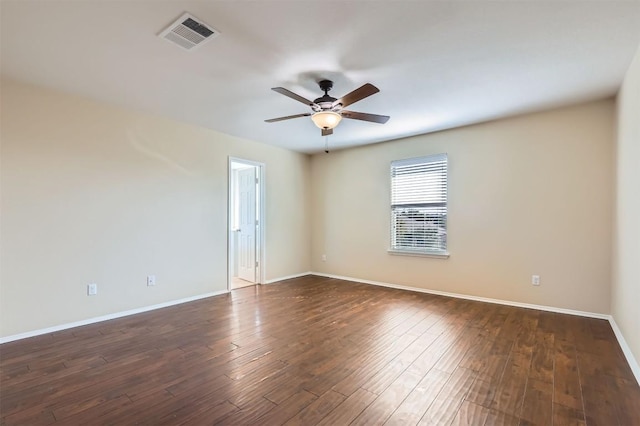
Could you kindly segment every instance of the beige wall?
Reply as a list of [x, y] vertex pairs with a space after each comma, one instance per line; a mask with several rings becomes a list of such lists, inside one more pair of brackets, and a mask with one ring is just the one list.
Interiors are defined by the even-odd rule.
[[[0, 337], [62, 324], [226, 289], [227, 253], [227, 173], [228, 155], [266, 163], [267, 223], [266, 278], [271, 279], [309, 271], [309, 157], [266, 145], [237, 139], [220, 133], [160, 118], [121, 109], [3, 79], [2, 83], [1, 162], [1, 238]], [[99, 294], [93, 297], [86, 296], [86, 284], [98, 282]], [[146, 277], [149, 273], [157, 275], [157, 287], [146, 287]]]
[[638, 306], [640, 299], [640, 50], [638, 50], [626, 76], [618, 97], [618, 135], [616, 159], [617, 163], [616, 187], [617, 191], [613, 266], [614, 271], [611, 312], [636, 360], [640, 361], [640, 310]]
[[[610, 308], [612, 195], [613, 175], [614, 101], [606, 100], [364, 147], [312, 156], [311, 167], [313, 228], [312, 233], [312, 270], [325, 273], [434, 290], [607, 314]], [[448, 223], [449, 259], [389, 255], [389, 164], [393, 160], [444, 152], [449, 154], [449, 212]], [[541, 275], [541, 286], [535, 287], [530, 284], [532, 273]], [[327, 255], [327, 262], [321, 262], [322, 253]]]

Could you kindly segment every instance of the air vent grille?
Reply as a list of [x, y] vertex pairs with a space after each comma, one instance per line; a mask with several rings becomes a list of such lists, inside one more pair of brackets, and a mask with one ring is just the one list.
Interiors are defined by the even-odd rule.
[[185, 12], [180, 18], [170, 25], [159, 34], [159, 37], [174, 43], [184, 49], [191, 51], [205, 43], [207, 41], [214, 38], [221, 33], [207, 24]]

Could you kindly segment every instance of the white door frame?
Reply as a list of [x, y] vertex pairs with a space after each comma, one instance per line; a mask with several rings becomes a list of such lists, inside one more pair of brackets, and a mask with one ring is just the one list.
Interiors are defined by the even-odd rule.
[[264, 284], [266, 273], [266, 253], [265, 246], [266, 212], [265, 171], [265, 164], [240, 158], [229, 156], [228, 163], [227, 206], [228, 204], [227, 225], [227, 290], [231, 291], [231, 282], [233, 265], [231, 264], [233, 256], [231, 252], [232, 246], [231, 240], [233, 237], [232, 223], [233, 217], [232, 192], [233, 174], [232, 163], [239, 163], [257, 167], [258, 185], [258, 201], [257, 206], [259, 210], [258, 221], [258, 225], [256, 235], [256, 245], [257, 249], [256, 258], [258, 265], [256, 273], [256, 280], [257, 284]]

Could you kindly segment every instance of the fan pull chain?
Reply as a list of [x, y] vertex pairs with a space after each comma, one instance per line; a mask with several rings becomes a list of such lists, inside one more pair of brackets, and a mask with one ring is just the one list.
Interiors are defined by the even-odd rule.
[[328, 139], [328, 135], [326, 135], [325, 138], [325, 153], [329, 154]]

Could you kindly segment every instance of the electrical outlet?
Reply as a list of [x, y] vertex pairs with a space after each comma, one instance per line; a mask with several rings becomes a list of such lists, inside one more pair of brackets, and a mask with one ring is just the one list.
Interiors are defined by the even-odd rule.
[[93, 295], [97, 295], [97, 284], [95, 283], [91, 283], [87, 285], [87, 295], [91, 296]]
[[147, 277], [147, 286], [155, 286], [156, 284], [156, 276], [154, 275], [150, 275], [148, 276]]
[[532, 275], [531, 282], [531, 284], [535, 286], [539, 286], [540, 284], [540, 276], [538, 275]]
[[326, 254], [323, 254], [322, 256], [322, 260], [324, 263], [327, 259], [327, 258]]

